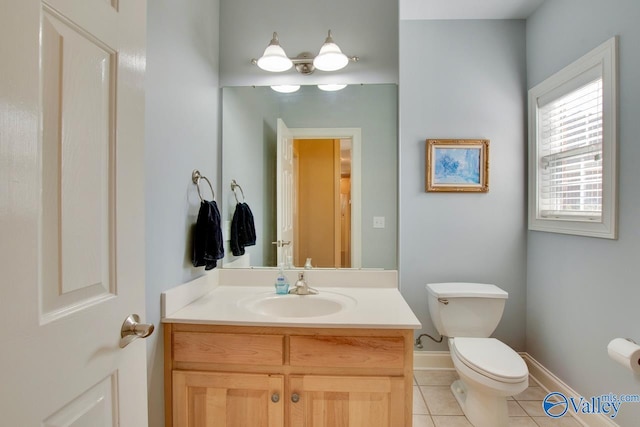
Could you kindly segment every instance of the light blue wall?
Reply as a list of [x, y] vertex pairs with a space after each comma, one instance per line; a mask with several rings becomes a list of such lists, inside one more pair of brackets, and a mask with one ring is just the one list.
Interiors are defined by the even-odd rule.
[[[510, 293], [504, 315], [495, 335], [518, 350], [524, 350], [525, 332], [525, 241], [526, 235], [525, 210], [525, 24], [522, 20], [496, 21], [400, 21], [400, 211], [399, 264], [401, 291], [427, 332], [435, 333], [427, 308], [426, 282], [463, 281], [494, 283]], [[426, 138], [490, 138], [490, 191], [485, 194], [425, 193], [425, 142]], [[446, 344], [435, 344], [424, 338], [425, 350], [446, 350]]]
[[145, 143], [146, 215], [146, 321], [154, 323], [157, 328], [155, 333], [147, 339], [149, 402], [149, 426], [158, 427], [164, 425], [163, 389], [162, 329], [160, 325], [160, 294], [165, 290], [190, 280], [202, 274], [202, 268], [194, 269], [190, 264], [190, 229], [196, 218], [199, 200], [190, 179], [192, 170], [197, 168], [219, 188], [219, 149], [218, 26], [218, 0], [154, 0], [148, 2]]
[[[640, 133], [640, 35], [640, 3], [636, 0], [549, 0], [527, 21], [527, 59], [528, 87], [532, 87], [613, 36], [619, 35], [619, 105], [618, 109], [619, 189], [619, 237], [618, 241], [536, 232], [528, 232], [527, 325], [527, 351], [545, 366], [586, 397], [608, 393], [640, 393], [640, 379], [613, 362], [607, 356], [606, 344], [614, 337], [628, 337], [640, 342], [640, 256], [640, 192], [637, 187], [640, 182], [640, 144], [638, 140]], [[640, 417], [640, 404], [626, 404], [615, 422], [623, 426], [636, 426]]]

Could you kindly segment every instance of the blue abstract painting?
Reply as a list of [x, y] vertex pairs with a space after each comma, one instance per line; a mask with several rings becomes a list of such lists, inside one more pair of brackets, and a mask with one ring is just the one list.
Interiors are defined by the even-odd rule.
[[469, 184], [467, 185], [480, 184], [480, 171], [481, 148], [461, 148], [442, 148], [436, 147], [434, 151], [434, 182], [437, 184]]

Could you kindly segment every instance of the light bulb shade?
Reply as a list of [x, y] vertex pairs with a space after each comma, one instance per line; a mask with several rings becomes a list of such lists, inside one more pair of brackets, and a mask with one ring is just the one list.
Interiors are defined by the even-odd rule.
[[315, 58], [313, 62], [314, 67], [323, 71], [335, 71], [343, 68], [349, 63], [349, 59], [334, 42], [332, 38], [331, 31], [329, 31], [329, 34], [318, 54]]
[[292, 93], [297, 91], [300, 89], [300, 85], [272, 85], [271, 88], [273, 90], [280, 93]]
[[317, 86], [320, 90], [327, 91], [338, 91], [343, 89], [348, 85], [344, 84], [318, 84]]
[[288, 70], [293, 66], [293, 62], [289, 59], [283, 49], [279, 44], [277, 33], [274, 33], [271, 41], [265, 50], [263, 55], [257, 60], [256, 65], [263, 70], [273, 72], [282, 72]]

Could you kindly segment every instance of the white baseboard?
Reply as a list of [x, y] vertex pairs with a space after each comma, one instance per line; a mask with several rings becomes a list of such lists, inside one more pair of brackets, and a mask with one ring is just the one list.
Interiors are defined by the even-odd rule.
[[[520, 353], [527, 365], [531, 376], [548, 392], [559, 392], [566, 396], [572, 396], [577, 397], [581, 395], [570, 387], [532, 357], [527, 353]], [[611, 418], [603, 414], [584, 414], [580, 413], [572, 414], [576, 420], [586, 427], [620, 427]]]
[[[527, 365], [530, 375], [548, 392], [559, 392], [567, 396], [581, 396], [575, 391], [527, 353], [523, 352], [518, 354], [520, 354]], [[414, 370], [439, 369], [454, 369], [449, 352], [445, 351], [414, 351]], [[586, 414], [572, 414], [572, 415], [579, 423], [585, 427], [620, 427], [607, 416], [603, 414], [596, 415]]]
[[433, 369], [454, 369], [454, 367], [450, 355], [448, 351], [414, 351], [414, 370]]

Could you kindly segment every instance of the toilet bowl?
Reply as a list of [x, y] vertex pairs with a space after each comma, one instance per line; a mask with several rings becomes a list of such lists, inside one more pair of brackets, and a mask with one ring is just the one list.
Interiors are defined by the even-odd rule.
[[475, 427], [508, 427], [507, 397], [520, 393], [528, 387], [528, 369], [523, 359], [511, 348], [497, 339], [490, 337], [500, 320], [508, 294], [495, 285], [466, 283], [442, 283], [427, 285], [430, 314], [438, 331], [441, 335], [449, 337], [448, 344], [454, 366], [460, 378], [451, 385], [451, 389], [468, 420]]
[[451, 389], [466, 416], [474, 427], [500, 427], [508, 425], [507, 397], [521, 393], [528, 387], [528, 369], [522, 358], [513, 350], [505, 344], [494, 338], [459, 338], [449, 338], [450, 352], [454, 366], [460, 378], [451, 385]]

